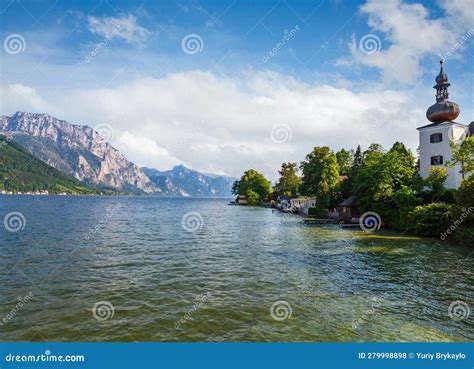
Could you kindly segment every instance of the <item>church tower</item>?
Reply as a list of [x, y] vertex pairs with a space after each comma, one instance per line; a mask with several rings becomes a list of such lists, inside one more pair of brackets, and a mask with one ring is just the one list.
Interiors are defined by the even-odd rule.
[[450, 143], [453, 141], [459, 145], [469, 134], [469, 127], [463, 124], [453, 121], [459, 116], [460, 110], [459, 106], [455, 103], [448, 100], [449, 96], [448, 89], [450, 85], [448, 82], [448, 77], [443, 68], [444, 60], [440, 60], [440, 71], [435, 80], [436, 98], [436, 103], [428, 108], [426, 115], [427, 119], [432, 123], [419, 128], [420, 174], [424, 179], [428, 176], [430, 168], [435, 167], [442, 167], [446, 169], [448, 174], [445, 184], [446, 188], [458, 188], [462, 179], [459, 165], [455, 167], [448, 167], [444, 164], [451, 160], [452, 153]]

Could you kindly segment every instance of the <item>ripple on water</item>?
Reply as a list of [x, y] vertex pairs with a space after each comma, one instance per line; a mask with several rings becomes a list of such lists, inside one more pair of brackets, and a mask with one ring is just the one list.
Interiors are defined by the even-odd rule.
[[[34, 295], [0, 331], [0, 340], [67, 341], [407, 341], [453, 341], [474, 339], [473, 319], [455, 322], [446, 315], [451, 302], [459, 300], [471, 303], [474, 295], [474, 266], [468, 259], [470, 252], [464, 248], [434, 244], [429, 240], [383, 231], [370, 234], [355, 230], [345, 230], [335, 226], [304, 226], [300, 217], [285, 217], [268, 209], [227, 206], [228, 200], [193, 199], [166, 199], [143, 197], [42, 197], [33, 207], [28, 197], [10, 196], [0, 201], [0, 212], [21, 211], [29, 221], [21, 237], [2, 234], [0, 269], [5, 270], [0, 299], [0, 318], [15, 308], [17, 297], [32, 291]], [[180, 226], [183, 215], [192, 211], [198, 211], [203, 217], [203, 227], [196, 232], [188, 232]], [[113, 318], [97, 322], [92, 313], [94, 303], [106, 301], [114, 306]], [[275, 301], [286, 301], [293, 312], [285, 321], [272, 319], [270, 308]], [[110, 207], [117, 209], [111, 216], [103, 217]], [[201, 304], [196, 302], [206, 294], [210, 297]]]

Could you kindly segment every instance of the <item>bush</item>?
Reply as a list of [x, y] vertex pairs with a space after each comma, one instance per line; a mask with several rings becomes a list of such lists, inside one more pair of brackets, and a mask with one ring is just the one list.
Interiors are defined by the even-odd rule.
[[462, 181], [460, 188], [456, 191], [455, 196], [458, 205], [457, 206], [454, 213], [454, 220], [462, 220], [462, 222], [455, 230], [455, 239], [464, 244], [472, 246], [474, 245], [474, 175], [471, 175], [470, 177]]
[[327, 218], [329, 210], [328, 209], [316, 208], [309, 208], [308, 210], [308, 214], [309, 216], [313, 216], [319, 218]]
[[452, 215], [453, 206], [443, 203], [433, 203], [431, 204], [418, 206], [410, 212], [408, 216], [411, 223], [410, 230], [420, 235], [438, 237], [450, 226], [450, 222]]
[[447, 189], [443, 195], [439, 198], [439, 201], [444, 202], [450, 204], [454, 204], [456, 203], [455, 199], [455, 195], [457, 191], [453, 189]]

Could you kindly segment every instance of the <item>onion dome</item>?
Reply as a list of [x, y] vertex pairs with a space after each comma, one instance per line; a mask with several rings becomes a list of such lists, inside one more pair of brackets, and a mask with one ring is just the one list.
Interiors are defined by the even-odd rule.
[[450, 85], [448, 82], [448, 77], [443, 68], [444, 60], [440, 60], [441, 67], [438, 75], [435, 80], [437, 84], [432, 88], [435, 88], [437, 92], [436, 95], [436, 103], [428, 108], [426, 113], [426, 117], [432, 122], [436, 123], [440, 123], [454, 120], [459, 116], [460, 110], [458, 104], [448, 101], [449, 94], [448, 92], [448, 88]]
[[435, 80], [437, 84], [442, 83], [447, 83], [448, 81], [448, 77], [446, 73], [444, 72], [443, 67], [444, 60], [440, 60], [441, 68], [440, 66], [440, 71]]

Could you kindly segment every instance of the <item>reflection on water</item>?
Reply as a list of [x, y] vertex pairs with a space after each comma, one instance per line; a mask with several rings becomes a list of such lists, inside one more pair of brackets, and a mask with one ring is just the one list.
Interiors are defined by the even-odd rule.
[[[170, 199], [142, 197], [40, 197], [3, 196], [0, 200], [1, 219], [10, 211], [20, 211], [26, 217], [26, 228], [13, 234], [1, 227], [0, 268], [1, 277], [0, 318], [4, 317], [0, 332], [0, 340], [109, 341], [465, 341], [474, 339], [474, 313], [467, 319], [456, 321], [448, 317], [448, 308], [453, 301], [464, 301], [474, 309], [474, 250], [385, 231], [371, 234], [329, 226], [304, 226], [299, 217], [286, 217], [269, 209], [227, 206], [227, 200], [191, 199]], [[182, 226], [182, 217], [189, 212], [198, 212], [203, 222], [191, 230]], [[292, 311], [280, 311], [286, 319], [274, 320], [270, 310], [273, 304], [283, 300]], [[34, 296], [19, 307], [18, 298], [30, 294]]]

